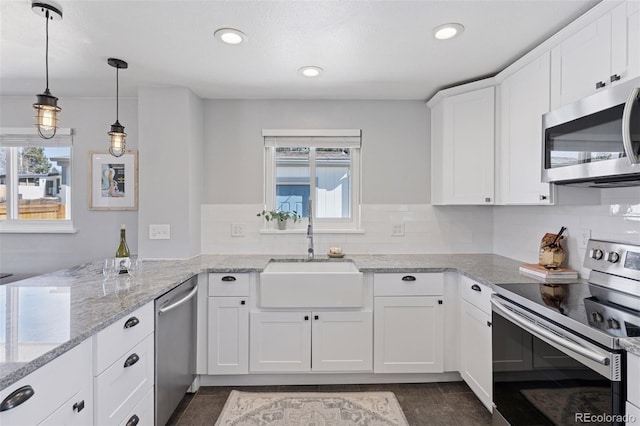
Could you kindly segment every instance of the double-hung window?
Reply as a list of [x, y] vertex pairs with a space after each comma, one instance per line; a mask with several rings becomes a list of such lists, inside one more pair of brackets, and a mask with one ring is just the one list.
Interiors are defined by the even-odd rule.
[[[304, 218], [313, 217], [315, 228], [319, 230], [357, 230], [360, 225], [360, 163], [361, 129], [264, 129], [263, 133], [265, 148], [265, 202], [266, 210], [294, 211]], [[310, 198], [312, 202], [312, 211], [308, 211]], [[297, 224], [301, 228], [307, 224]]]
[[70, 129], [59, 129], [54, 138], [48, 140], [40, 138], [34, 129], [0, 128], [0, 232], [73, 232], [71, 217], [71, 165], [72, 137]]

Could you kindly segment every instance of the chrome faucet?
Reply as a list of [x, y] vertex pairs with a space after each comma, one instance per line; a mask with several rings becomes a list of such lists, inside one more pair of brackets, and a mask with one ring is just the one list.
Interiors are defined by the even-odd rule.
[[308, 240], [308, 259], [313, 261], [314, 257], [313, 231], [313, 225], [312, 221], [313, 213], [312, 204], [312, 200], [313, 199], [309, 198], [308, 203], [308, 212], [309, 222], [307, 228], [307, 232], [306, 236]]

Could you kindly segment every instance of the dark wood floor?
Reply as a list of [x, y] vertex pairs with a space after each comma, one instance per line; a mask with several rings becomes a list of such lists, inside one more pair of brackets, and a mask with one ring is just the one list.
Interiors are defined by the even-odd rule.
[[402, 384], [333, 385], [298, 386], [207, 387], [203, 387], [195, 394], [186, 396], [169, 421], [169, 425], [188, 426], [213, 425], [221, 411], [231, 390], [275, 392], [347, 392], [370, 391], [389, 391], [394, 392], [410, 425], [414, 426], [439, 425], [465, 425], [474, 426], [491, 424], [491, 415], [464, 382], [448, 382], [446, 383]]

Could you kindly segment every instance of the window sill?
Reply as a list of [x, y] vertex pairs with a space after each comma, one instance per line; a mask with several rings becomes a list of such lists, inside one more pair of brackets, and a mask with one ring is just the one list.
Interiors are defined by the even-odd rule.
[[10, 221], [0, 221], [0, 234], [71, 234], [79, 232], [73, 225], [72, 221], [68, 220], [56, 221], [47, 221], [23, 220], [21, 221], [14, 220]]
[[[364, 229], [314, 229], [313, 232], [315, 234], [363, 234], [365, 233]], [[261, 229], [259, 234], [306, 234], [307, 231], [306, 228], [295, 228], [291, 229], [280, 230], [276, 229]]]

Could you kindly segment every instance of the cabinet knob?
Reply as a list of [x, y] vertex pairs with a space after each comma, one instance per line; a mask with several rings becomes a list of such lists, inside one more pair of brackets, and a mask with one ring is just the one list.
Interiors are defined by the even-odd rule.
[[612, 83], [621, 79], [621, 76], [619, 74], [615, 74], [610, 76], [610, 82]]
[[140, 358], [137, 354], [133, 353], [125, 360], [124, 364], [124, 368], [126, 368], [132, 366], [138, 362]]
[[243, 299], [240, 303], [241, 305], [245, 305], [246, 303], [245, 299], [244, 301]]
[[595, 84], [596, 89], [598, 89], [602, 88], [606, 86], [606, 83], [604, 81], [600, 81]]
[[19, 388], [6, 397], [0, 404], [0, 412], [6, 411], [14, 408], [22, 404], [32, 397], [35, 392], [31, 385], [26, 385]]
[[309, 316], [305, 316], [304, 319], [306, 321], [310, 320], [309, 319]]
[[314, 318], [315, 320], [319, 320], [319, 316], [317, 315], [315, 315]]
[[491, 321], [487, 321], [486, 323], [488, 327], [491, 327], [492, 326], [492, 322]]
[[236, 278], [233, 276], [223, 276], [221, 279], [222, 281], [227, 282], [231, 282], [236, 281]]
[[85, 407], [85, 403], [83, 399], [82, 401], [78, 402], [76, 402], [73, 406], [73, 410], [78, 412], [78, 413], [84, 409]]
[[485, 200], [486, 203], [490, 203], [491, 201], [491, 197], [486, 197]]
[[131, 317], [126, 321], [124, 325], [124, 329], [126, 329], [134, 327], [139, 324], [140, 320], [136, 317], [135, 316]]
[[127, 421], [126, 426], [137, 426], [140, 420], [138, 416], [134, 414], [131, 418]]
[[547, 200], [548, 196], [546, 195], [540, 195], [540, 200], [542, 201]]

